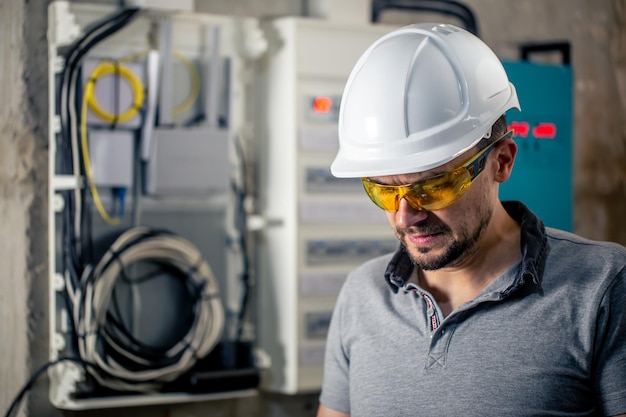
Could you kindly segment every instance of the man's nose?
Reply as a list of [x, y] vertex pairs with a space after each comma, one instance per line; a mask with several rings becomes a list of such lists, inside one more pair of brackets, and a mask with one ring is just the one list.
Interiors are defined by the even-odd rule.
[[404, 228], [412, 226], [424, 220], [428, 217], [428, 211], [421, 209], [416, 208], [410, 205], [406, 199], [402, 198], [399, 203], [399, 206], [395, 216], [397, 226]]

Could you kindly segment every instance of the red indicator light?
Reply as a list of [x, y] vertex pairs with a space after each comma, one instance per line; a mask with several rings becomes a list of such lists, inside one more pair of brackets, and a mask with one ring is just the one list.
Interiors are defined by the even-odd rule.
[[515, 121], [510, 124], [509, 129], [513, 131], [513, 135], [516, 136], [523, 137], [527, 137], [529, 133], [530, 129], [529, 124], [526, 122], [519, 122]]
[[535, 138], [542, 139], [554, 139], [556, 136], [556, 131], [557, 131], [555, 123], [540, 123], [532, 129], [532, 133]]
[[332, 105], [332, 99], [328, 97], [320, 96], [314, 98], [313, 103], [313, 110], [317, 113], [329, 113], [331, 109]]

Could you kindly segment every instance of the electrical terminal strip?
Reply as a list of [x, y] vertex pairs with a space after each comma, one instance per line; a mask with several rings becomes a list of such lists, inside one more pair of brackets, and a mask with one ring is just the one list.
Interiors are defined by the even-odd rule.
[[65, 201], [62, 195], [58, 194], [55, 194], [53, 198], [53, 209], [55, 213], [59, 213], [63, 211], [65, 207]]
[[63, 350], [66, 346], [66, 344], [64, 338], [62, 334], [58, 332], [56, 332], [52, 340], [52, 349], [53, 349], [58, 352], [59, 351]]
[[[50, 6], [51, 21], [54, 23], [49, 26], [50, 38], [50, 42], [58, 46], [63, 46], [71, 44], [80, 34], [81, 30], [79, 26], [76, 22], [76, 17], [70, 12], [69, 1], [55, 1]], [[55, 64], [55, 70], [57, 67]]]
[[64, 279], [62, 275], [56, 272], [53, 276], [53, 286], [55, 291], [60, 292], [65, 290], [65, 283]]
[[58, 74], [62, 72], [65, 66], [65, 60], [63, 56], [57, 55], [58, 56], [54, 56], [52, 64], [53, 69], [55, 74]]
[[268, 223], [264, 217], [259, 215], [250, 215], [247, 219], [247, 227], [249, 231], [260, 231], [266, 228]]
[[61, 130], [61, 124], [60, 117], [57, 115], [55, 115], [51, 117], [51, 124], [52, 130], [55, 134], [60, 132]]
[[254, 60], [258, 59], [268, 51], [269, 43], [263, 31], [259, 25], [259, 21], [255, 20], [250, 20], [243, 23], [243, 28], [245, 35], [244, 50], [246, 58]]
[[259, 369], [268, 369], [271, 367], [271, 363], [272, 363], [271, 357], [265, 350], [258, 348], [257, 347], [254, 351], [255, 360], [256, 364]]
[[55, 366], [50, 368], [48, 372], [51, 381], [50, 400], [57, 407], [61, 407], [69, 402], [72, 396], [77, 390], [77, 384], [83, 381], [85, 376], [83, 371], [77, 364], [70, 361], [64, 361], [59, 363]]

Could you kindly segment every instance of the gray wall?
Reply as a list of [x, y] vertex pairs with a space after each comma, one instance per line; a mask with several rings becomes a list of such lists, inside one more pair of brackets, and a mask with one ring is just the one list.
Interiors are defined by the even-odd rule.
[[[47, 0], [0, 0], [0, 227], [3, 238], [0, 242], [0, 374], [0, 410], [4, 411], [17, 391], [35, 369], [46, 361], [48, 356], [47, 277], [48, 272], [47, 231], [48, 156], [47, 47], [46, 42]], [[503, 58], [516, 58], [516, 44], [536, 40], [568, 40], [572, 43], [575, 78], [575, 231], [584, 236], [626, 243], [626, 128], [626, 0], [467, 0], [478, 17], [482, 36]], [[151, 416], [314, 416], [317, 395], [290, 397], [263, 394], [258, 397], [174, 406], [119, 410], [114, 413], [121, 417], [134, 415]], [[196, 0], [202, 12], [257, 16], [295, 15], [307, 10], [302, 2], [293, 0]], [[37, 383], [21, 414], [40, 417], [61, 415], [47, 403], [47, 382], [45, 378]], [[391, 23], [407, 23], [425, 17], [389, 11], [382, 20]], [[112, 414], [111, 410], [73, 413], [78, 416], [103, 416]]]

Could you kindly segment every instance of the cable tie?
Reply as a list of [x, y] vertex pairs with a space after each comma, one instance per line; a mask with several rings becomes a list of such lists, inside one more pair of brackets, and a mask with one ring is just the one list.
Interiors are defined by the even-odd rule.
[[203, 302], [210, 302], [214, 300], [219, 298], [219, 293], [209, 293], [207, 294], [203, 294], [201, 298], [199, 299]]
[[115, 129], [119, 120], [120, 111], [119, 107], [120, 95], [120, 77], [121, 79], [120, 65], [118, 60], [113, 60], [112, 65], [113, 65], [114, 73], [115, 86], [114, 91], [114, 99], [113, 97], [114, 106], [113, 110], [114, 110], [112, 123], [111, 125], [111, 129]]
[[76, 336], [81, 339], [83, 339], [86, 337], [95, 335], [99, 335], [100, 331], [99, 329], [91, 329], [91, 330], [84, 332], [76, 333]]
[[[121, 254], [123, 253], [124, 249], [120, 250], [121, 251], [114, 250], [112, 246], [107, 250], [107, 254], [110, 254], [111, 258], [107, 263], [107, 268], [112, 262], [117, 261], [121, 262]], [[123, 263], [121, 267], [124, 267]]]
[[199, 271], [200, 267], [203, 265], [204, 261], [204, 260], [201, 254], [198, 255], [198, 260], [192, 265], [191, 269], [194, 273]]

